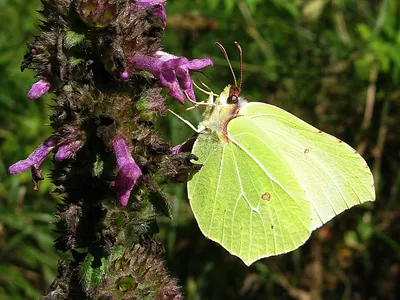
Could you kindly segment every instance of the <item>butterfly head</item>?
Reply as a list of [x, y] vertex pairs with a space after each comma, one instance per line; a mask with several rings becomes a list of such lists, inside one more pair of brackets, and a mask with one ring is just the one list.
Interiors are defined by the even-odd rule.
[[231, 86], [229, 91], [229, 95], [227, 101], [228, 104], [235, 104], [235, 105], [239, 103], [240, 92], [240, 88], [239, 88], [235, 86]]
[[239, 83], [237, 80], [225, 48], [221, 44], [217, 42], [216, 45], [223, 53], [227, 61], [231, 71], [234, 81], [234, 85], [228, 85], [221, 93], [214, 102], [212, 97], [216, 94], [211, 93], [209, 94], [212, 99], [207, 102], [214, 104], [206, 109], [203, 115], [203, 120], [200, 124], [200, 129], [209, 129], [212, 131], [217, 133], [221, 138], [221, 140], [225, 140], [227, 120], [229, 120], [238, 115], [240, 108], [244, 106], [247, 102], [244, 98], [240, 96], [242, 81], [242, 50], [239, 44], [235, 41], [235, 45], [238, 50], [240, 58], [240, 77]]
[[232, 110], [235, 107], [241, 107], [244, 103], [248, 103], [247, 102], [240, 94], [240, 90], [236, 87], [232, 85], [227, 85], [224, 89], [220, 94], [214, 103], [218, 106], [223, 106], [228, 107]]

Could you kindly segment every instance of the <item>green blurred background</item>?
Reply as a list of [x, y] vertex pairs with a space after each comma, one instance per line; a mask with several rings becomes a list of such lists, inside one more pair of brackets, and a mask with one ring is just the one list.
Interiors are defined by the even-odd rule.
[[[238, 56], [233, 44], [235, 40], [242, 45], [244, 56], [244, 80], [242, 94], [250, 101], [267, 102], [281, 107], [319, 128], [335, 135], [356, 148], [367, 160], [374, 174], [378, 200], [349, 210], [316, 231], [305, 245], [292, 253], [262, 260], [248, 267], [217, 245], [202, 236], [193, 218], [183, 184], [167, 188], [173, 207], [174, 220], [160, 219], [161, 238], [166, 248], [166, 262], [172, 276], [178, 277], [187, 299], [399, 299], [400, 291], [400, 86], [400, 0], [242, 0], [170, 0], [167, 5], [168, 18], [164, 41], [165, 51], [191, 58], [210, 57], [216, 66], [193, 75], [193, 80], [205, 82], [217, 94], [232, 80], [227, 64], [214, 42], [218, 41], [226, 47], [234, 67], [238, 70]], [[21, 73], [19, 67], [26, 50], [25, 43], [38, 34], [40, 0], [0, 0], [0, 299], [39, 299], [55, 277], [58, 255], [54, 249], [53, 216], [58, 199], [51, 192], [53, 188], [49, 180], [43, 181], [38, 192], [33, 191], [29, 172], [12, 177], [7, 174], [7, 166], [26, 156], [51, 133], [48, 124], [50, 97], [32, 102], [25, 96], [34, 80], [32, 71]], [[160, 121], [163, 136], [174, 144], [180, 143], [193, 134], [187, 126], [175, 118], [169, 116]], [[187, 112], [170, 98], [171, 108], [196, 124], [201, 116], [200, 108]], [[50, 164], [48, 160], [45, 165], [47, 175]], [[198, 99], [206, 97], [200, 93]]]

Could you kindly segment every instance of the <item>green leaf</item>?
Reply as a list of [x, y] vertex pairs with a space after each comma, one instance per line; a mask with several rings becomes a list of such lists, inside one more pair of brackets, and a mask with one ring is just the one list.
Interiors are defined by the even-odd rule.
[[85, 289], [89, 289], [98, 287], [101, 283], [104, 277], [107, 266], [106, 261], [104, 257], [96, 259], [89, 253], [86, 257], [81, 266], [80, 270], [82, 283]]
[[65, 41], [65, 45], [67, 49], [69, 49], [76, 45], [77, 45], [83, 41], [85, 37], [85, 35], [80, 33], [75, 32], [70, 30], [70, 31], [67, 32]]
[[231, 0], [226, 0], [224, 1], [225, 3], [225, 9], [226, 13], [231, 13], [235, 6], [236, 2], [237, 1]]
[[308, 2], [307, 2], [305, 6], [303, 8], [303, 15], [309, 20], [314, 21], [318, 19], [321, 15], [328, 1], [326, 0], [313, 0]]
[[363, 23], [361, 23], [356, 26], [358, 32], [360, 33], [362, 40], [367, 41], [369, 41], [371, 39], [372, 35], [372, 31], [370, 27]]
[[292, 17], [296, 19], [299, 15], [300, 14], [295, 2], [296, 1], [290, 0], [292, 1], [272, 0], [272, 2], [276, 7], [281, 8], [288, 12]]
[[214, 11], [218, 6], [220, 2], [220, 0], [207, 0], [207, 4], [209, 9], [211, 10], [209, 11]]

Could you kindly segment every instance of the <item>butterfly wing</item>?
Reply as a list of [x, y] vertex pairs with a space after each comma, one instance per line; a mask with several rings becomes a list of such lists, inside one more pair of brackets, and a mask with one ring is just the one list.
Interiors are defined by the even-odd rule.
[[200, 134], [194, 145], [192, 153], [200, 159], [195, 162], [203, 164], [201, 170], [194, 174], [188, 183], [188, 193], [192, 209], [199, 226], [205, 236], [219, 243], [231, 253], [239, 257], [248, 265], [261, 258], [288, 252], [301, 246], [310, 236], [312, 211], [311, 206], [302, 187], [299, 183], [296, 175], [286, 162], [274, 148], [274, 137], [269, 137], [254, 124], [245, 124], [246, 120], [251, 123], [255, 121], [245, 117], [240, 117], [244, 122], [233, 120], [235, 124], [232, 134], [235, 138], [235, 142], [221, 140], [217, 134], [207, 130]]
[[[301, 185], [306, 193], [306, 198], [311, 202], [313, 213], [311, 230], [316, 229], [343, 211], [355, 205], [368, 201], [375, 201], [375, 195], [373, 178], [367, 163], [353, 148], [336, 138], [319, 130], [280, 108], [267, 104], [254, 102], [246, 104], [238, 113], [243, 116], [230, 121], [228, 125], [228, 135], [232, 142], [242, 148], [251, 150], [255, 143], [253, 139], [258, 140], [260, 144], [264, 144], [265, 149], [270, 148], [287, 164], [296, 177], [296, 182]], [[273, 161], [265, 164], [267, 170], [279, 167]], [[257, 128], [250, 128], [249, 124]]]

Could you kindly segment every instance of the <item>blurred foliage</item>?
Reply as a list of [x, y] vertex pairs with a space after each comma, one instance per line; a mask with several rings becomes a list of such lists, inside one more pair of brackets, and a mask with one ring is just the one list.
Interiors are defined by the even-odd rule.
[[[26, 94], [34, 80], [32, 72], [21, 73], [19, 66], [26, 51], [25, 43], [38, 33], [38, 15], [36, 11], [39, 6], [39, 1], [0, 1], [0, 131], [0, 299], [38, 299], [55, 278], [58, 255], [53, 247], [54, 236], [50, 223], [54, 221], [55, 199], [50, 194], [52, 188], [50, 181], [44, 182], [39, 191], [35, 193], [32, 188], [30, 172], [12, 177], [7, 174], [7, 168], [14, 162], [28, 156], [37, 145], [41, 143], [43, 137], [50, 135], [50, 128], [43, 125], [49, 122], [48, 117], [49, 109], [46, 101], [33, 102], [28, 100]], [[44, 174], [49, 173], [45, 169]]]
[[[173, 204], [174, 220], [160, 220], [161, 237], [167, 250], [167, 261], [172, 275], [179, 278], [188, 299], [396, 299], [400, 293], [400, 126], [400, 4], [398, 0], [270, 0], [218, 0], [170, 0], [167, 5], [168, 16], [163, 49], [189, 58], [210, 57], [216, 66], [194, 76], [196, 83], [202, 81], [218, 94], [232, 79], [227, 64], [214, 42], [218, 41], [226, 47], [234, 67], [238, 70], [238, 56], [233, 44], [236, 39], [241, 44], [244, 54], [244, 79], [242, 95], [250, 101], [268, 102], [283, 108], [321, 129], [337, 136], [356, 148], [367, 160], [374, 174], [377, 191], [377, 200], [349, 210], [315, 232], [305, 245], [292, 253], [260, 261], [248, 268], [217, 245], [202, 236], [193, 218], [183, 185], [167, 188]], [[26, 93], [34, 80], [29, 72], [19, 73], [19, 65], [26, 50], [25, 42], [38, 32], [37, 10], [41, 1], [0, 0], [0, 117], [0, 299], [37, 299], [49, 285], [55, 273], [57, 257], [52, 245], [52, 217], [57, 201], [51, 193], [52, 188], [49, 180], [43, 182], [38, 193], [33, 192], [29, 174], [8, 177], [6, 170], [10, 164], [25, 157], [48, 135], [48, 103], [42, 99], [34, 102], [27, 99]], [[160, 128], [173, 145], [181, 143], [193, 134], [187, 126], [175, 118], [169, 116], [160, 122]], [[170, 99], [170, 107], [195, 124], [201, 119], [201, 109], [187, 111]], [[197, 93], [199, 101], [206, 96]]]

